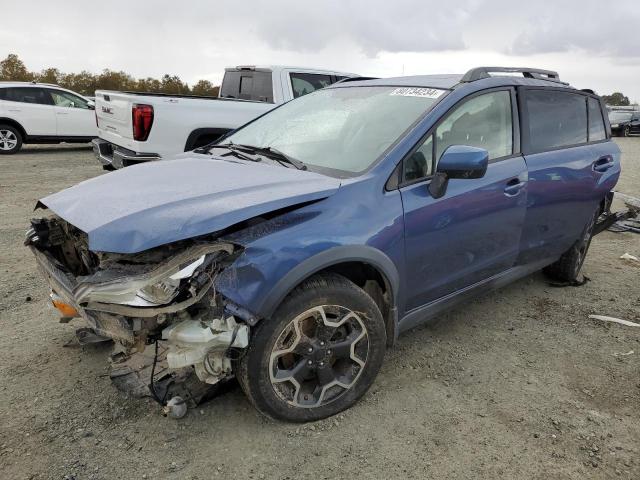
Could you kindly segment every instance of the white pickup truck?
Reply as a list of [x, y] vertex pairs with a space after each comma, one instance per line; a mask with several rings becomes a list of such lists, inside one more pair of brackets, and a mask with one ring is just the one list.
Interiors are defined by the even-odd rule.
[[339, 81], [357, 76], [349, 73], [293, 67], [271, 66], [240, 66], [226, 69], [218, 98], [99, 90], [95, 92], [95, 107], [98, 138], [92, 141], [95, 155], [105, 169], [109, 170], [147, 161], [169, 158], [177, 154], [209, 143], [281, 104]]

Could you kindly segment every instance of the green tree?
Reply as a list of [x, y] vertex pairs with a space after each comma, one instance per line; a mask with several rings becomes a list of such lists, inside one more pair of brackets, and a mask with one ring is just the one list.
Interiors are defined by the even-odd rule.
[[162, 93], [173, 94], [189, 94], [190, 92], [189, 88], [187, 84], [182, 82], [178, 76], [165, 74], [161, 81], [162, 85], [161, 89]]
[[35, 75], [36, 81], [43, 83], [60, 84], [63, 78], [63, 74], [56, 68], [49, 68], [42, 70], [39, 74]]
[[21, 81], [32, 81], [34, 78], [33, 74], [28, 71], [25, 65], [16, 54], [9, 54], [4, 60], [0, 61], [0, 80]]
[[162, 84], [160, 80], [149, 77], [142, 79], [138, 79], [136, 86], [135, 91], [144, 92], [158, 93], [162, 91]]
[[203, 96], [218, 96], [219, 87], [213, 85], [210, 81], [206, 80], [200, 80], [194, 84], [191, 89], [191, 93], [194, 95]]
[[83, 71], [77, 74], [73, 73], [63, 75], [59, 84], [63, 87], [85, 95], [93, 96], [96, 89], [101, 88], [98, 84], [97, 79], [91, 72]]
[[616, 106], [630, 106], [630, 101], [628, 97], [624, 95], [620, 92], [615, 92], [610, 95], [603, 95], [602, 98], [607, 105]]

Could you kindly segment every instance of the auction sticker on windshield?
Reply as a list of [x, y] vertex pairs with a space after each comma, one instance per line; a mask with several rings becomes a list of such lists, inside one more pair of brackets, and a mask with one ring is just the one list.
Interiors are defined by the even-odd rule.
[[406, 96], [419, 97], [436, 99], [440, 97], [446, 91], [432, 88], [410, 87], [404, 87], [402, 88], [397, 88], [392, 91], [389, 95]]

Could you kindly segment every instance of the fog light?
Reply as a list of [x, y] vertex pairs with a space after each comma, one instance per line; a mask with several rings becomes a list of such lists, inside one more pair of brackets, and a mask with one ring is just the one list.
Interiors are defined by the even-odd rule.
[[51, 300], [53, 305], [59, 312], [63, 318], [70, 318], [79, 317], [80, 315], [76, 308], [66, 302], [54, 293], [51, 293]]

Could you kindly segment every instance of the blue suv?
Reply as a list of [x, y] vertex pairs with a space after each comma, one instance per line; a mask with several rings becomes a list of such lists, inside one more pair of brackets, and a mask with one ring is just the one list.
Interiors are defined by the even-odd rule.
[[200, 400], [193, 387], [179, 389], [191, 380], [206, 387], [235, 377], [258, 411], [281, 420], [306, 421], [328, 417], [354, 404], [374, 382], [386, 351], [400, 334], [456, 304], [542, 269], [556, 280], [571, 282], [577, 278], [592, 237], [602, 227], [620, 171], [620, 150], [612, 140], [604, 103], [591, 91], [572, 88], [550, 70], [481, 68], [461, 74], [345, 81], [287, 103], [212, 144], [169, 160], [141, 165], [100, 176], [39, 200], [38, 207], [50, 209], [50, 215], [34, 220], [26, 240], [51, 287], [51, 299], [65, 322], [79, 316], [89, 325], [80, 331], [82, 341], [115, 341], [112, 379], [170, 406]]

